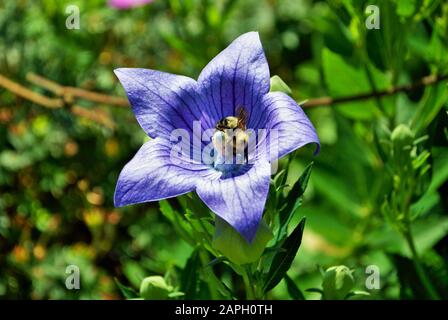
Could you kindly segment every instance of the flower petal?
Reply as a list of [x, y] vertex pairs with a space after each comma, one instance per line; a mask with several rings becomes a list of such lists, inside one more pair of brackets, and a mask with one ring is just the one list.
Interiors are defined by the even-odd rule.
[[250, 170], [244, 174], [231, 178], [212, 180], [202, 180], [198, 182], [196, 191], [200, 197], [213, 212], [226, 221], [233, 227], [249, 242], [253, 240], [263, 213], [266, 200], [269, 188], [271, 171], [269, 162], [265, 161], [260, 161], [252, 166]]
[[236, 109], [240, 106], [244, 106], [250, 117], [253, 108], [259, 103], [263, 95], [269, 91], [270, 81], [269, 67], [257, 32], [250, 32], [240, 36], [235, 40], [224, 50], [213, 59], [202, 71], [198, 79], [198, 83], [210, 108], [213, 108], [214, 119], [215, 123], [225, 117], [229, 116], [236, 115]]
[[205, 112], [206, 108], [196, 91], [197, 87], [196, 81], [188, 77], [161, 72], [153, 70], [136, 68], [122, 68], [114, 70], [126, 92], [134, 113], [140, 125], [149, 136], [153, 138], [160, 136], [168, 138], [174, 129], [184, 129], [191, 133], [193, 130], [193, 121], [201, 121], [207, 127], [211, 126]]
[[271, 92], [263, 97], [260, 110], [256, 113], [256, 116], [251, 118], [249, 123], [249, 127], [259, 129], [267, 129], [267, 147], [270, 151], [270, 160], [278, 159], [291, 152], [309, 143], [317, 143], [316, 153], [319, 153], [320, 143], [314, 127], [309, 119], [302, 109], [291, 97], [284, 93], [280, 92]]
[[181, 157], [172, 152], [172, 145], [164, 139], [157, 138], [145, 143], [130, 162], [126, 164], [121, 172], [117, 183], [114, 200], [117, 207], [132, 204], [163, 199], [180, 195], [194, 190], [198, 180], [206, 178], [209, 179], [217, 179], [221, 174], [201, 164], [197, 164], [188, 162]]

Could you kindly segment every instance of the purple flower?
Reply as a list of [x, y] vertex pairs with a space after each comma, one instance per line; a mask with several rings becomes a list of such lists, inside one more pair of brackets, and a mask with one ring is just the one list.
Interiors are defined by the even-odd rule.
[[134, 7], [143, 5], [151, 2], [155, 0], [109, 0], [109, 6], [114, 7], [118, 9], [126, 9]]
[[[257, 31], [249, 32], [240, 36], [210, 62], [202, 71], [197, 81], [187, 77], [152, 70], [128, 68], [114, 70], [124, 88], [136, 117], [143, 130], [153, 139], [144, 144], [134, 157], [124, 168], [119, 177], [115, 194], [115, 205], [120, 206], [174, 197], [194, 190], [212, 211], [231, 225], [250, 242], [254, 237], [263, 213], [269, 188], [271, 172], [271, 162], [309, 143], [320, 144], [314, 127], [298, 104], [286, 94], [279, 92], [270, 92], [270, 72]], [[200, 129], [215, 132], [223, 125], [226, 119], [234, 119], [242, 108], [245, 112], [244, 130], [266, 129], [266, 137], [256, 140], [257, 148], [263, 142], [275, 152], [268, 152], [262, 148], [250, 154], [247, 162], [226, 167], [208, 163], [200, 159], [191, 159], [183, 153], [176, 153], [174, 157], [172, 151], [176, 143], [171, 140], [171, 133], [180, 128], [195, 138], [194, 122], [199, 123]], [[275, 143], [269, 139], [274, 131], [277, 138]], [[205, 145], [203, 141], [199, 145], [200, 151], [204, 152]], [[195, 153], [195, 146], [188, 141], [189, 147]]]

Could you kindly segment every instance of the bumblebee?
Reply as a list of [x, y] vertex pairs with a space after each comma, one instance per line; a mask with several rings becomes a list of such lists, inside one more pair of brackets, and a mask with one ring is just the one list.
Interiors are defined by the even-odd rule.
[[237, 163], [241, 162], [240, 157], [244, 157], [244, 161], [248, 163], [248, 146], [249, 136], [246, 132], [246, 125], [248, 116], [246, 110], [242, 107], [238, 107], [236, 116], [229, 116], [222, 119], [218, 122], [215, 128], [215, 133], [213, 136], [213, 142], [215, 149], [222, 155], [229, 156], [233, 156]]

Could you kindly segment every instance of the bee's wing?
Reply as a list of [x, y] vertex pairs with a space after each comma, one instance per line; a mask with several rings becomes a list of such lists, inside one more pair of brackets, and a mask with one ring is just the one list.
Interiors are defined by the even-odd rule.
[[241, 129], [246, 129], [247, 120], [248, 116], [247, 112], [244, 108], [244, 107], [239, 106], [237, 110], [238, 126]]

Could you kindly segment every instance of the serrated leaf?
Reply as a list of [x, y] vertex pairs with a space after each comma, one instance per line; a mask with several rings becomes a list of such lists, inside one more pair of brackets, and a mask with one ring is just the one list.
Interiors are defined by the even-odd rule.
[[306, 300], [303, 294], [299, 288], [290, 277], [286, 274], [284, 278], [287, 288], [287, 290], [290, 296], [293, 300]]
[[115, 282], [123, 296], [127, 299], [134, 299], [139, 297], [139, 296], [136, 291], [132, 288], [124, 285], [116, 278], [114, 278]]
[[280, 248], [287, 250], [285, 251], [279, 251], [273, 258], [271, 266], [267, 275], [265, 279], [264, 286], [263, 290], [265, 293], [272, 289], [282, 280], [286, 273], [289, 269], [296, 255], [301, 244], [302, 237], [305, 224], [306, 218], [303, 218], [298, 225], [293, 231], [286, 239]]

